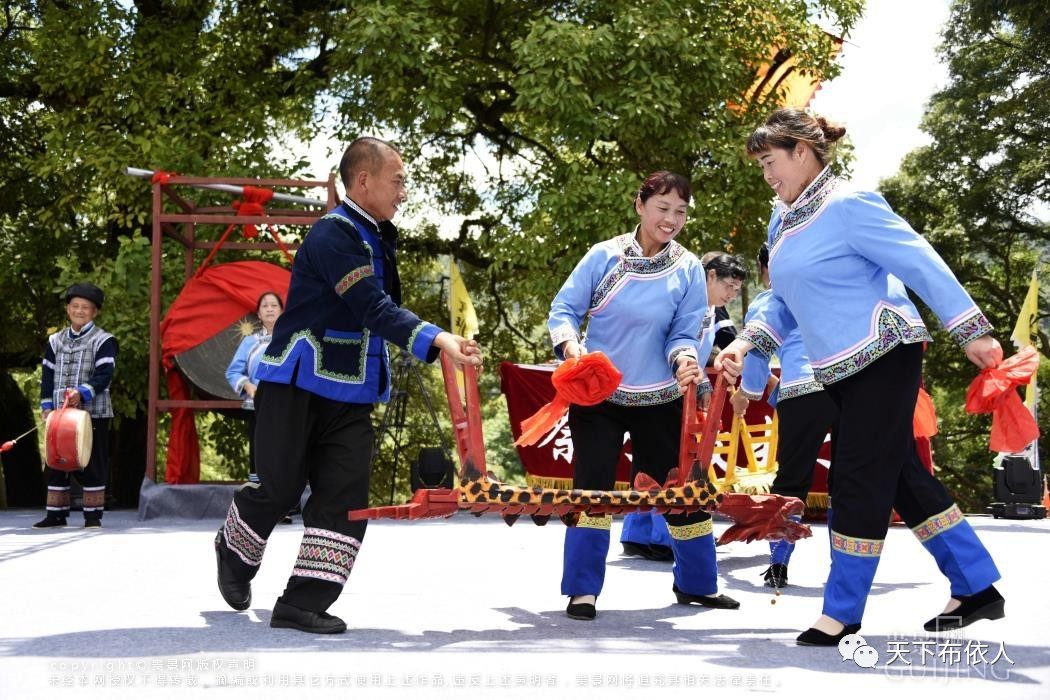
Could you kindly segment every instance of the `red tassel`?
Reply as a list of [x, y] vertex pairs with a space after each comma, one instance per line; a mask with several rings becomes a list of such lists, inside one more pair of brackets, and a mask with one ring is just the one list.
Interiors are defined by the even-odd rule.
[[1038, 368], [1039, 358], [1037, 351], [1031, 346], [1024, 346], [1018, 353], [1002, 362], [998, 367], [982, 369], [967, 391], [966, 410], [970, 413], [992, 413], [992, 426], [990, 438], [990, 450], [998, 452], [1019, 452], [1040, 436], [1039, 428], [1032, 414], [1025, 406], [1016, 390], [1018, 386], [1027, 385]]
[[596, 351], [577, 358], [569, 358], [554, 371], [551, 382], [556, 391], [556, 398], [521, 423], [522, 433], [515, 442], [516, 447], [533, 445], [563, 417], [571, 404], [587, 406], [599, 404], [613, 394], [621, 381], [622, 375], [602, 352]]
[[916, 438], [928, 438], [937, 434], [938, 430], [935, 406], [931, 396], [926, 391], [924, 388], [920, 387], [913, 418], [913, 433]]
[[528, 446], [534, 444], [555, 425], [568, 410], [569, 404], [559, 397], [555, 397], [555, 399], [543, 406], [535, 413], [521, 422], [522, 433], [515, 442], [515, 446]]

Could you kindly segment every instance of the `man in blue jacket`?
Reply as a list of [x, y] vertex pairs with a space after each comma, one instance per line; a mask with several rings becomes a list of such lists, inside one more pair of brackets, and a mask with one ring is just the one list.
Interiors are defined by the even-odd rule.
[[370, 416], [374, 403], [390, 398], [390, 376], [386, 342], [392, 342], [430, 363], [445, 351], [456, 363], [480, 365], [481, 355], [476, 343], [448, 333], [401, 307], [401, 289], [396, 264], [397, 230], [390, 221], [406, 197], [404, 165], [396, 149], [382, 140], [366, 137], [353, 140], [340, 161], [340, 175], [347, 193], [342, 203], [315, 223], [295, 256], [286, 308], [276, 323], [272, 340], [258, 368], [256, 447], [260, 484], [249, 483], [239, 490], [215, 539], [219, 590], [226, 602], [237, 611], [247, 609], [251, 601], [250, 581], [258, 571], [269, 534], [309, 483], [313, 492], [303, 511], [304, 537], [286, 589], [274, 607], [269, 625], [316, 633], [342, 633], [346, 628], [344, 621], [326, 612], [340, 594], [352, 568], [365, 533], [366, 521], [349, 522], [346, 511], [367, 507], [373, 436]]

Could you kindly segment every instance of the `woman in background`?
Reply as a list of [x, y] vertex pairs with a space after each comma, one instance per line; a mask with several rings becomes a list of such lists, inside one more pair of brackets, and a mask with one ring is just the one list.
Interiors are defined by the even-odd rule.
[[237, 349], [226, 371], [226, 379], [235, 392], [244, 400], [242, 406], [247, 412], [249, 443], [249, 482], [259, 483], [256, 467], [254, 447], [255, 418], [254, 401], [257, 384], [257, 370], [260, 359], [270, 344], [274, 326], [283, 309], [283, 303], [277, 292], [267, 291], [258, 298], [256, 309], [256, 314], [261, 324], [261, 329], [243, 339]]

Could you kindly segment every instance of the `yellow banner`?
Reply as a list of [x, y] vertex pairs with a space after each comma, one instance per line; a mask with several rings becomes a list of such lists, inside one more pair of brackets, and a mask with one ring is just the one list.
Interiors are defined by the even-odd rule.
[[[1031, 282], [1012, 333], [1011, 338], [1016, 347], [1022, 347], [1030, 344], [1038, 347], [1038, 340], [1037, 325], [1039, 301], [1038, 294], [1039, 287], [1037, 269], [1033, 269]], [[1034, 377], [1025, 392], [1025, 403], [1030, 409], [1034, 409], [1037, 393], [1036, 378]]]
[[1036, 329], [1038, 314], [1038, 292], [1039, 284], [1036, 270], [1033, 270], [1031, 282], [1012, 333], [1010, 338], [1018, 348], [1030, 344], [1035, 345], [1037, 337]]
[[478, 331], [478, 323], [477, 316], [459, 270], [459, 267], [454, 258], [450, 258], [450, 275], [451, 285], [449, 300], [452, 332], [469, 340], [474, 338]]

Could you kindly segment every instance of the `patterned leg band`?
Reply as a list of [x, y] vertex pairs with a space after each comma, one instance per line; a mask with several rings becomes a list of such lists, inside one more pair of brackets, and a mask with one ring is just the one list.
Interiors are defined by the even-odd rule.
[[291, 575], [320, 579], [342, 585], [346, 583], [361, 545], [360, 541], [355, 538], [332, 531], [318, 528], [305, 528], [298, 557]]
[[105, 495], [105, 486], [100, 487], [84, 487], [83, 492], [83, 509], [85, 512], [102, 511], [104, 507]]
[[932, 538], [957, 526], [964, 521], [964, 516], [958, 506], [954, 504], [944, 511], [930, 517], [911, 530], [921, 543], [925, 543]]
[[681, 526], [674, 526], [668, 525], [668, 530], [673, 540], [682, 541], [694, 539], [712, 534], [713, 530], [713, 523], [711, 518], [697, 523]]
[[48, 487], [46, 502], [46, 510], [51, 511], [68, 511], [70, 507], [70, 491], [69, 487], [52, 487]]
[[232, 503], [223, 528], [223, 535], [228, 548], [233, 552], [246, 564], [253, 567], [259, 567], [266, 545], [266, 540], [259, 536], [246, 522], [241, 519], [236, 503]]
[[576, 527], [609, 530], [611, 529], [612, 515], [606, 515], [592, 516], [585, 513], [581, 513], [577, 523]]

